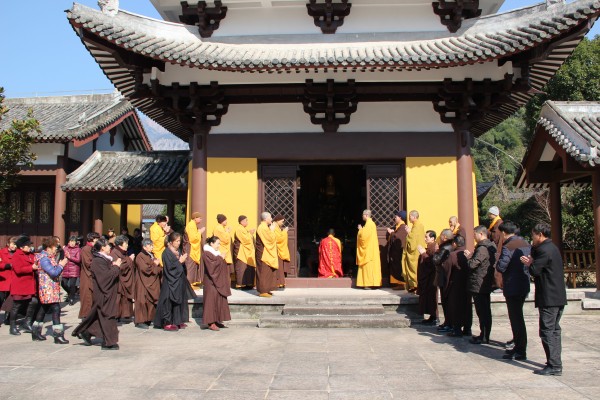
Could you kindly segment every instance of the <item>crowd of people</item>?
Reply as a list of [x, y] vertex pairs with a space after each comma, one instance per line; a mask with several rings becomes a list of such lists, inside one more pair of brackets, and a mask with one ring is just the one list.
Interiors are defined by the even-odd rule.
[[[388, 228], [388, 239], [384, 255], [375, 246], [377, 240], [369, 209], [363, 213], [364, 227], [359, 227], [357, 257], [358, 272], [357, 287], [381, 287], [380, 259], [388, 263], [391, 283], [395, 289], [404, 289], [419, 295], [419, 312], [425, 317], [421, 323], [427, 325], [438, 325], [438, 292], [445, 320], [437, 327], [438, 331], [452, 337], [471, 336], [470, 342], [476, 345], [489, 344], [492, 326], [491, 295], [493, 291], [502, 292], [505, 298], [513, 337], [506, 345], [505, 360], [527, 360], [527, 334], [523, 311], [525, 301], [530, 291], [531, 277], [535, 285], [535, 305], [539, 310], [539, 334], [547, 357], [546, 367], [535, 372], [542, 375], [562, 375], [560, 318], [567, 302], [562, 259], [559, 248], [551, 241], [551, 227], [547, 224], [538, 224], [531, 231], [531, 244], [521, 237], [519, 227], [513, 221], [502, 221], [498, 207], [489, 208], [490, 226], [481, 225], [474, 228], [474, 251], [467, 249], [466, 232], [455, 216], [449, 218], [449, 228], [442, 230], [438, 236], [434, 230], [424, 230], [416, 210], [395, 212], [395, 228]], [[479, 321], [479, 335], [472, 335], [473, 305]], [[366, 228], [372, 231], [367, 235], [362, 234]]]
[[[80, 248], [77, 237], [72, 236], [63, 248], [56, 237], [44, 238], [40, 251], [35, 252], [30, 237], [24, 236], [11, 238], [6, 248], [0, 250], [0, 301], [12, 335], [31, 333], [34, 342], [47, 339], [42, 333], [46, 313], [52, 314], [52, 328], [55, 344], [67, 344], [60, 319], [61, 285], [67, 295], [65, 301], [73, 306], [79, 293], [81, 322], [71, 334], [92, 345], [92, 337], [102, 338], [102, 349], [118, 349], [118, 322], [134, 321], [136, 328], [147, 329], [151, 326], [168, 331], [185, 329], [189, 320], [188, 301], [196, 296], [193, 289], [203, 288], [203, 324], [215, 332], [226, 326], [222, 323], [231, 319], [227, 299], [231, 294], [231, 288], [246, 290], [255, 288], [259, 297], [271, 297], [274, 290], [283, 289], [290, 262], [288, 235], [284, 217], [263, 212], [257, 229], [248, 228], [248, 217], [241, 215], [233, 232], [225, 215], [217, 214], [217, 226], [203, 244], [202, 216], [194, 211], [182, 235], [172, 230], [165, 215], [158, 215], [150, 230], [150, 238], [143, 239], [139, 231], [130, 237], [125, 227], [117, 237], [112, 231], [103, 237], [94, 231], [88, 234], [86, 243]], [[369, 209], [362, 212], [363, 223], [358, 225], [356, 257], [356, 287], [371, 289], [382, 286], [382, 260], [389, 268], [391, 285], [396, 289], [404, 289], [419, 296], [419, 311], [424, 317], [422, 324], [438, 325], [438, 291], [445, 321], [437, 327], [438, 331], [453, 337], [471, 336], [470, 343], [489, 344], [492, 327], [491, 292], [501, 288], [505, 298], [513, 337], [507, 344], [505, 360], [525, 360], [527, 356], [527, 333], [522, 308], [529, 293], [531, 276], [535, 284], [535, 303], [540, 312], [540, 335], [547, 358], [547, 367], [537, 372], [544, 375], [558, 375], [562, 373], [560, 333], [560, 319], [567, 300], [560, 252], [550, 239], [550, 226], [541, 223], [532, 230], [532, 245], [520, 236], [519, 226], [510, 221], [502, 221], [497, 206], [489, 209], [490, 225], [474, 227], [474, 251], [467, 249], [465, 230], [453, 215], [449, 220], [449, 227], [439, 233], [425, 229], [416, 210], [395, 212], [395, 226], [387, 230], [387, 244], [382, 258], [376, 227]], [[342, 277], [341, 244], [332, 228], [319, 245], [319, 276], [325, 278]], [[472, 303], [479, 321], [479, 335], [472, 335]], [[17, 321], [20, 312], [25, 316], [18, 326]]]

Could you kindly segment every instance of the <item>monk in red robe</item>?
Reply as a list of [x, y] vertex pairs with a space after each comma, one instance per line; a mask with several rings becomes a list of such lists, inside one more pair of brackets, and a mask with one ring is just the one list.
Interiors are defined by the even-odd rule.
[[327, 237], [321, 240], [319, 247], [319, 261], [318, 278], [335, 278], [343, 276], [341, 251], [342, 253], [342, 246], [340, 240], [335, 237], [335, 230], [330, 229]]

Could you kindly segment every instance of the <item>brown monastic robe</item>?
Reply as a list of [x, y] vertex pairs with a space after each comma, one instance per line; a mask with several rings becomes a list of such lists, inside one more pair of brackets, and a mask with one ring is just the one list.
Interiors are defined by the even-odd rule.
[[190, 284], [193, 284], [199, 282], [203, 282], [204, 278], [204, 271], [200, 264], [196, 263], [192, 257], [190, 256], [192, 251], [192, 247], [187, 233], [184, 232], [183, 237], [183, 252], [188, 255], [185, 261], [186, 273], [187, 279]]
[[277, 288], [276, 274], [277, 270], [262, 260], [265, 250], [265, 246], [260, 236], [257, 231], [255, 247], [256, 251], [256, 263], [257, 267], [256, 274], [256, 290], [260, 293], [269, 293]]
[[418, 279], [417, 293], [419, 296], [419, 314], [427, 314], [434, 317], [437, 317], [437, 287], [435, 283], [436, 269], [432, 259], [436, 251], [436, 242], [427, 244], [426, 252], [420, 256], [417, 275]]
[[203, 324], [209, 324], [231, 320], [231, 317], [227, 297], [231, 295], [229, 270], [226, 262], [221, 256], [213, 254], [205, 248], [201, 257], [201, 263], [205, 272], [205, 280], [203, 286]]
[[120, 266], [120, 271], [118, 296], [119, 312], [117, 318], [131, 318], [134, 314], [133, 306], [134, 292], [134, 264], [132, 259], [127, 254], [127, 252], [116, 246], [111, 251], [111, 256], [115, 259], [120, 258], [122, 262]]
[[402, 269], [402, 260], [403, 250], [406, 244], [406, 240], [408, 233], [405, 229], [405, 224], [402, 223], [395, 227], [394, 233], [388, 234], [388, 264], [391, 277], [395, 279], [392, 284], [403, 282]]
[[73, 336], [77, 336], [83, 332], [87, 332], [93, 336], [104, 339], [104, 345], [109, 347], [118, 343], [118, 331], [116, 319], [119, 311], [119, 307], [117, 302], [118, 294], [120, 269], [112, 265], [112, 261], [98, 253], [93, 253], [93, 259], [90, 266], [93, 284], [93, 304], [86, 318], [77, 326], [73, 332]]
[[136, 256], [134, 264], [135, 266], [134, 272], [135, 280], [135, 310], [134, 320], [136, 324], [150, 322], [154, 320], [161, 286], [161, 276], [162, 268], [158, 265], [154, 263], [155, 259], [153, 255], [148, 253], [144, 249]]
[[444, 267], [449, 273], [447, 289], [448, 297], [447, 309], [449, 314], [446, 318], [446, 322], [456, 330], [459, 330], [462, 326], [465, 331], [470, 331], [472, 322], [472, 314], [471, 297], [466, 287], [468, 272], [468, 261], [464, 254], [465, 247], [459, 247], [450, 253], [449, 257], [444, 263]]
[[91, 309], [93, 301], [93, 287], [91, 265], [93, 259], [92, 252], [92, 247], [88, 244], [81, 249], [81, 262], [80, 285], [80, 305], [79, 318], [85, 318], [89, 313]]

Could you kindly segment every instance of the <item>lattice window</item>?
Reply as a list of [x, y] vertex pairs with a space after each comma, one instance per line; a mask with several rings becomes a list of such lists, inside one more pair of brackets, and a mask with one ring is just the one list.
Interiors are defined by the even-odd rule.
[[41, 192], [40, 195], [40, 211], [39, 222], [42, 223], [50, 223], [50, 205], [51, 197], [50, 192]]
[[12, 223], [21, 223], [21, 192], [12, 192], [9, 199], [10, 221]]
[[80, 221], [80, 201], [75, 198], [75, 196], [71, 195], [69, 201], [69, 216], [70, 222], [74, 224], [78, 224]]
[[400, 181], [398, 177], [371, 177], [370, 180], [369, 190], [370, 198], [370, 208], [372, 212], [372, 218], [376, 225], [381, 227], [390, 225], [393, 220], [394, 212], [400, 208]]
[[291, 177], [284, 178], [266, 178], [264, 181], [264, 197], [265, 211], [271, 213], [273, 217], [278, 214], [284, 215], [285, 221], [285, 225], [291, 228], [294, 228], [295, 216], [295, 178]]
[[34, 223], [36, 196], [36, 192], [25, 192], [24, 201], [24, 207], [22, 217], [22, 223]]

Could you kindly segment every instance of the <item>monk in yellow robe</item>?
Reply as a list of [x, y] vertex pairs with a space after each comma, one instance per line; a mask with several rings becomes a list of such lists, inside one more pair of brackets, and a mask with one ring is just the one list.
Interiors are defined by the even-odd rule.
[[423, 225], [419, 220], [419, 213], [415, 210], [410, 211], [408, 218], [413, 227], [405, 226], [407, 232], [406, 243], [402, 258], [403, 274], [406, 284], [406, 289], [411, 293], [417, 291], [417, 272], [420, 254], [418, 247], [426, 248], [427, 246], [425, 240], [425, 230]]
[[285, 275], [289, 272], [290, 258], [290, 254], [288, 246], [288, 227], [282, 228], [284, 224], [285, 220], [282, 215], [278, 215], [273, 218], [273, 222], [275, 225], [275, 232], [277, 243], [278, 265], [279, 267], [276, 275], [277, 287], [281, 288], [285, 288]]
[[249, 289], [253, 289], [255, 282], [255, 272], [256, 268], [255, 255], [255, 248], [253, 234], [255, 230], [248, 230], [248, 218], [242, 214], [238, 219], [239, 224], [236, 228], [234, 233], [233, 256], [236, 279], [236, 288]]
[[167, 217], [163, 215], [157, 215], [155, 222], [150, 228], [150, 238], [153, 243], [153, 253], [155, 257], [159, 260], [159, 263], [162, 267], [162, 255], [165, 249], [166, 232], [168, 221]]
[[201, 270], [200, 262], [202, 243], [202, 235], [205, 230], [205, 227], [200, 227], [203, 218], [199, 212], [192, 212], [191, 219], [186, 225], [183, 240], [183, 250], [188, 256], [185, 262], [187, 278], [189, 282], [192, 286], [199, 286], [203, 279], [203, 275], [204, 271]]
[[256, 262], [257, 266], [256, 277], [256, 288], [260, 297], [272, 297], [272, 291], [276, 289], [276, 272], [279, 267], [278, 262], [276, 236], [274, 231], [275, 227], [273, 223], [271, 214], [264, 211], [261, 215], [261, 222], [256, 233]]
[[356, 286], [365, 288], [380, 287], [382, 283], [381, 264], [377, 231], [376, 224], [371, 220], [371, 210], [364, 210], [362, 217], [365, 222], [364, 227], [358, 224], [357, 247], [357, 252], [356, 263], [358, 267]]
[[213, 235], [219, 238], [220, 242], [220, 246], [219, 251], [224, 254], [224, 259], [228, 267], [228, 270], [231, 278], [233, 278], [234, 271], [231, 244], [232, 246], [231, 233], [231, 229], [227, 225], [228, 221], [226, 216], [222, 214], [218, 214], [217, 219], [218, 225], [216, 225], [213, 231]]

